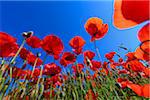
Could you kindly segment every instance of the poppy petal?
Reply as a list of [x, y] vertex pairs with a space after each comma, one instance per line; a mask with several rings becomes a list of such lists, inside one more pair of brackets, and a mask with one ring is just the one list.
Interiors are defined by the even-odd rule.
[[139, 32], [138, 33], [138, 39], [142, 42], [148, 40], [150, 40], [149, 37], [149, 33], [150, 33], [149, 29], [150, 27], [150, 23], [147, 24], [141, 28]]
[[118, 28], [119, 29], [123, 29], [127, 28], [132, 27], [143, 22], [147, 20], [149, 20], [149, 1], [147, 0], [140, 0], [142, 1], [138, 0], [115, 0], [114, 3], [114, 9], [113, 22], [114, 26]]

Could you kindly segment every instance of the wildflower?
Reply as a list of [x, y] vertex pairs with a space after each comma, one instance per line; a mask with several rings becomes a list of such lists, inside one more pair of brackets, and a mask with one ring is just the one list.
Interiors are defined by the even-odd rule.
[[47, 36], [42, 40], [41, 45], [43, 49], [44, 50], [49, 54], [53, 56], [54, 56], [54, 57], [56, 60], [59, 59], [59, 56], [62, 52], [64, 48], [63, 44], [60, 38], [54, 35], [49, 35]]
[[148, 46], [150, 46], [149, 31], [150, 24], [149, 23], [147, 24], [143, 27], [142, 27], [138, 33], [138, 39], [142, 42], [140, 46], [135, 50], [135, 56], [139, 59], [149, 61], [150, 56], [149, 51], [150, 51], [150, 47]]
[[50, 78], [46, 78], [46, 80], [45, 84], [47, 87], [52, 84], [54, 88], [55, 87], [59, 85], [59, 87], [62, 83], [62, 81], [59, 74], [57, 74], [55, 75]]
[[26, 43], [33, 48], [40, 48], [41, 46], [41, 41], [38, 37], [34, 36], [30, 36], [32, 37], [26, 39]]
[[72, 66], [73, 72], [77, 73], [81, 73], [84, 67], [84, 65], [79, 63], [76, 65], [74, 65]]
[[138, 35], [138, 39], [142, 42], [148, 40], [150, 40], [149, 38], [149, 34], [150, 30], [149, 32], [150, 23], [149, 23], [145, 25], [139, 30]]
[[82, 49], [85, 43], [85, 41], [82, 37], [78, 36], [73, 37], [69, 42], [69, 45], [72, 47], [74, 52], [78, 55], [81, 53], [82, 53]]
[[105, 53], [105, 57], [109, 60], [112, 60], [114, 56], [116, 53], [117, 52], [110, 52], [106, 54]]
[[54, 63], [52, 63], [44, 65], [44, 67], [43, 74], [53, 76], [61, 72], [61, 68]]
[[[135, 53], [135, 57], [141, 60], [149, 61], [150, 60], [149, 57], [150, 59], [149, 50], [150, 52], [149, 47], [148, 44], [146, 49], [145, 47], [143, 51], [140, 47], [137, 47], [134, 53]], [[145, 45], [145, 44], [144, 43], [144, 45]]]
[[69, 52], [64, 52], [64, 54], [63, 54], [61, 59], [60, 60], [60, 64], [66, 67], [67, 65], [72, 64], [76, 61], [76, 59], [75, 55]]
[[27, 55], [27, 59], [26, 59], [28, 63], [29, 64], [33, 66], [34, 66], [36, 60], [37, 58], [37, 61], [36, 66], [40, 66], [43, 62], [40, 58], [36, 57], [34, 54], [30, 53]]
[[85, 50], [83, 54], [84, 58], [84, 63], [87, 65], [85, 66], [90, 66], [91, 64], [91, 60], [94, 58], [95, 54], [95, 53], [89, 50], [86, 51]]
[[20, 57], [25, 60], [26, 60], [27, 57], [29, 53], [32, 53], [25, 48], [22, 48], [19, 54], [20, 54]]
[[40, 69], [39, 68], [35, 68], [33, 73], [33, 77], [37, 77], [40, 76]]
[[130, 69], [135, 72], [142, 72], [145, 68], [145, 67], [142, 63], [137, 60], [131, 60], [133, 61], [129, 61], [126, 65], [126, 69], [130, 70], [128, 69]]
[[150, 98], [150, 93], [149, 88], [150, 90], [150, 84], [146, 84], [142, 86], [142, 85], [135, 84], [131, 83], [128, 83], [127, 86], [129, 88], [133, 90], [131, 91], [134, 91], [138, 96], [142, 96], [146, 98]]
[[136, 59], [135, 54], [134, 52], [129, 52], [126, 54], [127, 58], [127, 62], [133, 60], [135, 60]]
[[13, 37], [7, 33], [3, 32], [0, 32], [0, 44], [9, 43], [7, 42], [12, 43], [16, 42], [16, 38]]
[[95, 54], [95, 53], [89, 50], [85, 51], [84, 52], [83, 54], [84, 56], [85, 59], [86, 57], [91, 60], [94, 58]]
[[[14, 78], [25, 79], [25, 77], [29, 76], [29, 74], [30, 76], [29, 71], [25, 70], [20, 69], [22, 68], [17, 68], [15, 65], [12, 70], [12, 74], [13, 72], [12, 77]], [[9, 72], [8, 74], [10, 74]], [[10, 70], [10, 69], [9, 68], [9, 70]]]
[[94, 71], [99, 70], [97, 69], [101, 68], [101, 62], [93, 60], [91, 62], [92, 66], [89, 67]]
[[94, 17], [90, 18], [89, 18], [85, 24], [85, 26], [84, 26], [88, 34], [89, 33], [91, 36], [91, 41], [94, 42], [92, 41], [96, 40], [100, 39], [104, 37], [108, 31], [108, 24], [103, 24], [103, 22], [100, 18]]
[[16, 39], [10, 35], [4, 32], [0, 32], [0, 57], [11, 57], [15, 55], [18, 49], [18, 46], [16, 42]]
[[119, 69], [118, 74], [128, 74], [129, 72], [127, 70], [123, 69], [121, 70], [120, 71]]
[[18, 47], [17, 43], [13, 43], [9, 42], [8, 43], [0, 44], [0, 57], [10, 57], [15, 56], [16, 52], [18, 51]]
[[119, 63], [122, 63], [123, 61], [122, 57], [121, 59], [120, 57], [118, 60]]
[[108, 67], [108, 63], [105, 61], [104, 60], [102, 67], [101, 72], [107, 75], [108, 75], [109, 72]]
[[149, 20], [149, 1], [147, 0], [115, 0], [114, 3], [114, 9], [113, 22], [116, 27], [120, 29], [128, 28], [134, 26], [143, 22], [147, 20]]
[[123, 78], [118, 78], [117, 81], [119, 85], [122, 89], [126, 88], [129, 81], [127, 79]]

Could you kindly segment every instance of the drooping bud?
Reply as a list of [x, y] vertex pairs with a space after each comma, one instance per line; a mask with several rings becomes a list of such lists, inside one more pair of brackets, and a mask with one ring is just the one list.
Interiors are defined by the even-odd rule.
[[23, 32], [23, 34], [22, 34], [25, 39], [26, 39], [32, 36], [33, 35], [33, 31], [28, 31], [30, 32]]

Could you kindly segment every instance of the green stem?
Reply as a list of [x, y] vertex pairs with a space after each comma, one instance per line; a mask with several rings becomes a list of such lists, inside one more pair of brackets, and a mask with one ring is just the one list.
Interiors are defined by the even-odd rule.
[[13, 62], [14, 62], [16, 58], [19, 54], [24, 45], [26, 41], [25, 39], [24, 39], [19, 49], [15, 55], [10, 62], [10, 80], [11, 82], [12, 78], [12, 65], [11, 64], [13, 64]]
[[96, 41], [94, 41], [94, 46], [96, 50], [96, 52], [100, 61], [102, 61], [102, 60], [98, 47], [96, 45]]
[[18, 55], [23, 47], [26, 41], [25, 39], [24, 39], [19, 49], [15, 55], [10, 62], [11, 65], [15, 60]]
[[31, 74], [31, 78], [32, 78], [35, 68], [35, 67], [37, 63], [38, 59], [37, 57], [34, 63], [33, 69]]

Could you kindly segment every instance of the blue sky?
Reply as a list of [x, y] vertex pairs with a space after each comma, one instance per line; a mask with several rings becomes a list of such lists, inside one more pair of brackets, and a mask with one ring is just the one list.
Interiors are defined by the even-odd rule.
[[[65, 51], [71, 51], [71, 48], [68, 43], [71, 38], [77, 35], [82, 36], [86, 41], [86, 45], [84, 46], [84, 50], [90, 50], [95, 51], [94, 46], [94, 44], [90, 42], [90, 38], [89, 34], [87, 34], [84, 28], [84, 25], [87, 19], [91, 17], [98, 17], [104, 20], [103, 21], [103, 22], [108, 24], [109, 26], [109, 30], [106, 36], [102, 39], [97, 41], [97, 43], [96, 43], [98, 47], [103, 60], [104, 60], [104, 54], [111, 51], [115, 50], [116, 51], [118, 50], [118, 46], [121, 44], [128, 48], [132, 51], [136, 50], [135, 49], [139, 44], [140, 43], [137, 38], [137, 34], [138, 30], [144, 25], [139, 25], [133, 28], [125, 30], [119, 30], [114, 27], [112, 22], [113, 10], [113, 1], [111, 0], [106, 0], [101, 1], [24, 1], [20, 2], [18, 1], [0, 2], [0, 31], [3, 31], [8, 33], [17, 38], [19, 43], [21, 42], [23, 38], [22, 39], [21, 33], [25, 31], [34, 31], [34, 35], [35, 35], [42, 39], [45, 36], [51, 33], [55, 34], [61, 38], [65, 46]], [[119, 51], [121, 55], [125, 53], [124, 49]], [[48, 62], [52, 62], [51, 57], [46, 61]], [[38, 51], [38, 50], [33, 50], [34, 53]], [[42, 51], [40, 48], [39, 50]]]

